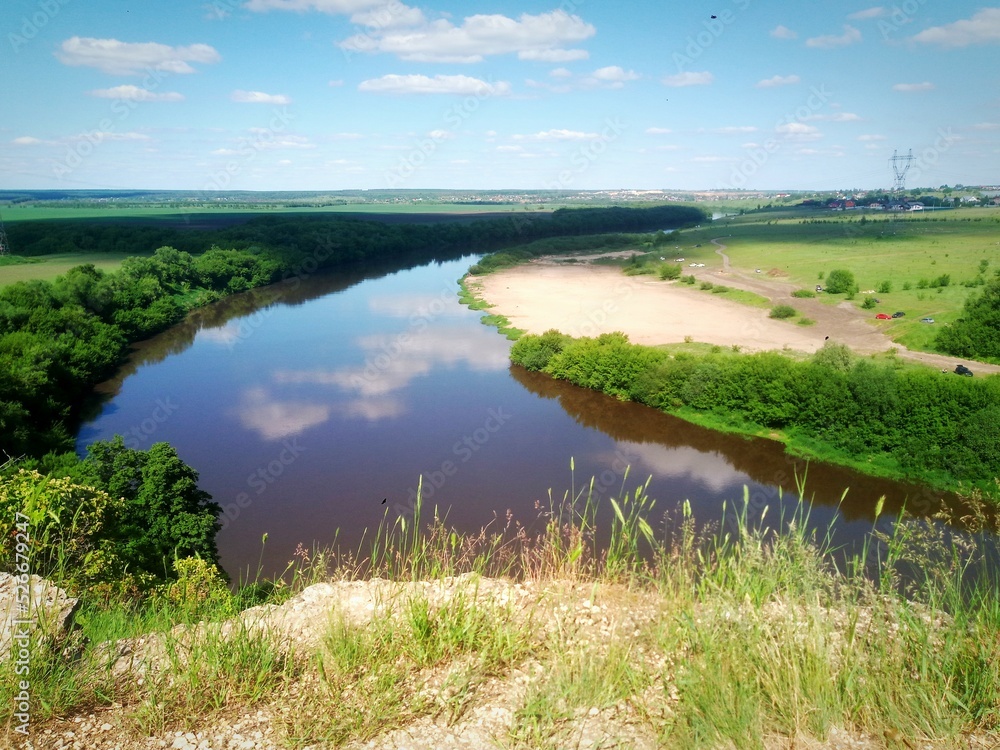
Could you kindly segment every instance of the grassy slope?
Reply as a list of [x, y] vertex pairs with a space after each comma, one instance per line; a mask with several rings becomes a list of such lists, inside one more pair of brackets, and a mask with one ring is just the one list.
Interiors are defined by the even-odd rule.
[[[642, 486], [619, 498], [608, 550], [599, 555], [593, 545], [594, 500], [585, 489], [550, 503], [544, 528], [536, 531], [487, 529], [477, 538], [457, 538], [440, 524], [421, 534], [420, 508], [407, 524], [386, 522], [377, 532], [368, 565], [334, 563], [324, 554], [301, 555], [292, 588], [278, 587], [276, 602], [316, 581], [373, 576], [410, 583], [393, 595], [386, 580], [345, 585], [348, 596], [327, 621], [314, 613], [309, 624], [321, 634], [317, 642], [296, 641], [289, 651], [278, 630], [251, 630], [235, 620], [227, 635], [212, 627], [169, 629], [172, 624], [231, 618], [242, 603], [217, 581], [129, 608], [85, 598], [75, 660], [62, 659], [58, 648], [33, 647], [31, 680], [33, 732], [82, 730], [72, 717], [108, 722], [103, 739], [124, 742], [191, 731], [229, 738], [231, 717], [255, 715], [276, 747], [355, 746], [379, 737], [379, 748], [425, 740], [428, 746], [452, 746], [451, 736], [481, 747], [483, 718], [489, 718], [490, 739], [509, 749], [574, 747], [585, 732], [599, 745], [676, 748], [783, 747], [832, 738], [853, 747], [986, 747], [1000, 720], [1000, 609], [992, 579], [980, 578], [978, 589], [962, 592], [958, 583], [976, 537], [965, 532], [948, 539], [933, 525], [908, 521], [848, 561], [805, 532], [807, 508], [780, 524], [786, 532], [780, 539], [747, 524], [746, 510], [726, 515], [727, 538], [697, 532], [687, 512], [674, 520], [674, 542], [668, 545], [643, 519], [655, 516]], [[138, 679], [115, 679], [100, 643], [153, 631], [162, 633], [132, 645]], [[0, 679], [0, 724], [11, 721], [17, 680]], [[897, 574], [909, 561], [921, 570], [904, 591]], [[480, 580], [478, 574], [509, 577], [507, 581]], [[366, 591], [375, 608], [364, 615]]]

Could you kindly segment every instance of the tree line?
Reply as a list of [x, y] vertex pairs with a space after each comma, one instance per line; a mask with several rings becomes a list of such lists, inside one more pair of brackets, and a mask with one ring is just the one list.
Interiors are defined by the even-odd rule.
[[524, 336], [514, 344], [510, 357], [515, 364], [626, 400], [636, 401], [667, 412], [705, 414], [741, 431], [781, 430], [788, 438], [789, 446], [803, 448], [823, 459], [868, 466], [868, 470], [954, 489], [960, 484], [979, 487], [995, 496], [1000, 468], [1000, 433], [994, 428], [1000, 418], [1000, 377], [970, 379], [894, 362], [882, 364], [854, 356], [845, 346], [828, 344], [804, 362], [773, 352], [738, 354], [719, 351], [702, 355], [676, 353], [630, 343], [624, 334], [612, 333], [593, 338], [573, 339], [555, 330], [539, 336]]

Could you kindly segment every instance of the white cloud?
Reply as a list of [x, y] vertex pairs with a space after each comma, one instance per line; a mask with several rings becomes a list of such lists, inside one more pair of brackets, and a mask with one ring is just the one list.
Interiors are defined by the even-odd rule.
[[92, 142], [115, 141], [119, 142], [142, 141], [148, 141], [152, 140], [150, 136], [132, 131], [128, 132], [119, 133], [111, 131], [89, 131], [91, 132], [82, 133], [69, 137], [69, 141], [80, 141], [84, 140]]
[[725, 127], [715, 128], [711, 130], [712, 133], [725, 135], [736, 134], [742, 134], [755, 132], [759, 129], [754, 126], [729, 126]]
[[886, 140], [886, 136], [878, 134], [864, 134], [858, 136], [857, 140], [864, 142], [878, 142]]
[[269, 94], [262, 92], [256, 91], [234, 90], [230, 97], [232, 102], [277, 105], [283, 105], [290, 104], [291, 100], [288, 96], [281, 94]]
[[113, 88], [92, 90], [88, 93], [94, 97], [149, 102], [176, 102], [184, 99], [182, 94], [175, 92], [156, 93], [144, 88], [132, 85], [121, 85]]
[[736, 160], [732, 157], [728, 157], [709, 155], [704, 156], [698, 156], [692, 157], [691, 161], [699, 163], [708, 163], [729, 162]]
[[960, 20], [948, 25], [930, 28], [923, 31], [914, 36], [913, 41], [936, 44], [946, 47], [963, 47], [974, 44], [1000, 43], [1000, 8], [984, 8], [973, 15], [970, 19]]
[[149, 69], [180, 74], [192, 73], [196, 71], [189, 63], [209, 64], [221, 61], [221, 56], [213, 47], [203, 44], [195, 44], [184, 47], [174, 47], [157, 43], [128, 43], [113, 39], [101, 39], [75, 36], [64, 41], [55, 56], [66, 65], [93, 67], [109, 74], [118, 75], [140, 74]]
[[799, 122], [791, 122], [780, 125], [775, 128], [775, 132], [790, 140], [801, 141], [811, 141], [819, 139], [822, 135], [818, 128]]
[[26, 146], [47, 144], [49, 142], [30, 136], [23, 136], [12, 139], [11, 144]]
[[562, 10], [537, 15], [523, 14], [516, 20], [499, 14], [468, 16], [459, 26], [446, 19], [439, 19], [417, 28], [397, 31], [379, 29], [353, 36], [339, 43], [342, 49], [353, 52], [394, 54], [407, 61], [468, 63], [482, 61], [486, 56], [516, 53], [520, 59], [547, 62], [563, 62], [585, 58], [588, 54], [585, 50], [565, 49], [566, 43], [577, 43], [592, 37], [596, 32], [594, 26]]
[[1000, 123], [990, 122], [981, 122], [975, 124], [971, 126], [973, 130], [985, 131], [1000, 130]]
[[549, 72], [549, 76], [555, 78], [567, 78], [572, 77], [573, 74], [567, 69], [563, 67], [558, 67]]
[[847, 15], [847, 18], [853, 20], [865, 20], [887, 16], [889, 12], [884, 6], [876, 6]]
[[805, 116], [800, 118], [801, 121], [820, 121], [843, 122], [852, 122], [861, 121], [861, 117], [855, 113], [843, 112], [828, 114], [814, 114]]
[[928, 91], [932, 90], [936, 88], [933, 83], [925, 81], [920, 83], [899, 83], [892, 86], [894, 91], [910, 93]]
[[432, 78], [424, 75], [403, 75], [389, 74], [376, 79], [363, 80], [358, 87], [358, 91], [392, 94], [449, 94], [486, 96], [510, 94], [510, 84], [505, 82], [490, 83], [477, 78], [461, 75], [437, 75]]
[[661, 81], [664, 85], [672, 87], [680, 87], [696, 85], [706, 85], [711, 84], [714, 80], [713, 74], [707, 71], [699, 72], [688, 71], [674, 75], [667, 76]]
[[798, 75], [792, 75], [786, 76], [776, 75], [768, 79], [763, 79], [756, 84], [756, 88], [769, 88], [795, 84], [799, 83], [801, 80]]
[[328, 87], [341, 87], [345, 84], [343, 79], [335, 79], [328, 82]]
[[564, 129], [552, 129], [532, 134], [516, 134], [511, 137], [517, 140], [551, 141], [574, 140], [583, 140], [594, 139], [600, 136], [596, 133], [589, 133]]
[[668, 128], [656, 127], [650, 127], [645, 130], [645, 134], [656, 135], [663, 135], [668, 134], [672, 132], [672, 130]]
[[591, 86], [597, 86], [609, 88], [622, 88], [626, 82], [637, 80], [641, 77], [632, 70], [626, 71], [619, 66], [606, 66], [596, 70], [583, 80], [584, 85]]
[[861, 32], [856, 28], [849, 25], [844, 25], [844, 34], [838, 35], [824, 35], [807, 39], [806, 44], [809, 47], [824, 49], [833, 49], [847, 46], [861, 41], [862, 37]]
[[798, 33], [783, 25], [779, 25], [770, 32], [770, 36], [774, 38], [788, 40], [798, 38]]
[[526, 50], [518, 53], [519, 59], [527, 61], [554, 63], [562, 63], [575, 61], [589, 58], [589, 52], [581, 49], [557, 49], [546, 50]]
[[316, 11], [332, 15], [349, 15], [352, 23], [375, 29], [393, 28], [416, 25], [426, 22], [421, 10], [406, 5], [398, 0], [249, 0], [244, 7], [255, 12], [266, 12], [272, 10], [300, 12]]

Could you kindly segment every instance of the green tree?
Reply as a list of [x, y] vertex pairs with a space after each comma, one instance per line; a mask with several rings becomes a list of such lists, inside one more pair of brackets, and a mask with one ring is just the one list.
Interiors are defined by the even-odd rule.
[[839, 269], [834, 269], [827, 275], [826, 284], [826, 290], [832, 294], [847, 293], [855, 287], [856, 283], [853, 273], [847, 270]]
[[940, 351], [957, 356], [979, 359], [1000, 360], [1000, 278], [993, 280], [985, 285], [982, 292], [967, 299], [961, 317], [953, 323], [944, 327], [936, 338], [935, 345]]
[[161, 577], [169, 577], [174, 558], [198, 556], [214, 564], [218, 563], [215, 536], [219, 528], [218, 516], [221, 510], [208, 493], [198, 488], [196, 471], [181, 460], [173, 447], [166, 443], [156, 443], [147, 451], [126, 448], [120, 435], [111, 440], [92, 444], [86, 461], [98, 487], [113, 497], [124, 499], [123, 513], [116, 520], [113, 534], [119, 544], [119, 554], [132, 568]]

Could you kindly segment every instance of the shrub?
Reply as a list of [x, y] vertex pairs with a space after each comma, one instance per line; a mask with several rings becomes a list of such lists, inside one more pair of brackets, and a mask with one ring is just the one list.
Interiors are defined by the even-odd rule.
[[662, 280], [675, 280], [681, 277], [682, 267], [678, 264], [668, 264], [661, 267], [659, 273], [659, 278]]
[[902, 288], [904, 291], [908, 291], [912, 289], [912, 283], [908, 281], [903, 283]]
[[817, 295], [813, 290], [807, 289], [799, 289], [792, 292], [792, 296], [798, 298], [813, 298]]
[[862, 308], [867, 310], [874, 309], [877, 303], [874, 297], [866, 296], [861, 306]]
[[798, 325], [803, 326], [810, 326], [814, 325], [816, 321], [810, 318], [806, 317], [801, 317], [797, 322]]
[[832, 294], [847, 293], [856, 286], [855, 278], [852, 272], [841, 269], [836, 269], [828, 273], [826, 287], [827, 291]]
[[681, 278], [681, 282], [687, 284], [691, 285], [695, 284], [696, 280], [695, 275], [686, 275]]
[[712, 294], [716, 294], [728, 292], [730, 289], [729, 287], [722, 285], [715, 285], [711, 290]]
[[795, 316], [797, 312], [794, 308], [788, 305], [777, 305], [771, 309], [769, 316], [770, 318], [779, 319], [787, 319]]
[[712, 282], [704, 281], [698, 286], [702, 290], [711, 290], [714, 286]]
[[525, 336], [521, 338], [512, 346], [510, 355], [512, 362], [532, 371], [539, 371], [545, 368], [552, 357], [563, 350], [571, 338], [554, 329], [550, 329], [540, 336]]
[[881, 282], [877, 286], [877, 292], [882, 294], [886, 294], [891, 292], [892, 288], [892, 284], [890, 280], [886, 280]]

